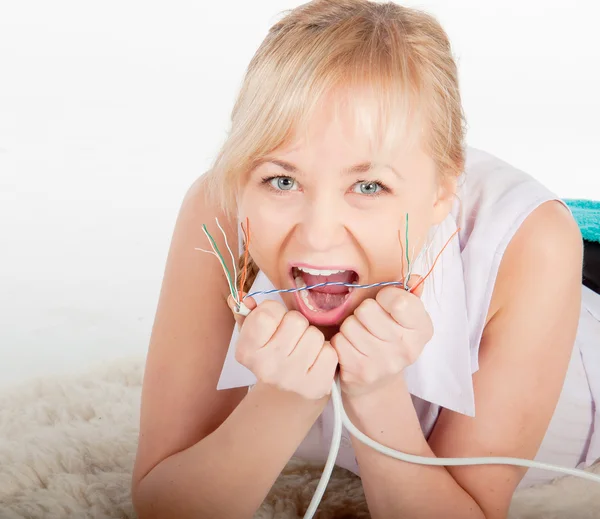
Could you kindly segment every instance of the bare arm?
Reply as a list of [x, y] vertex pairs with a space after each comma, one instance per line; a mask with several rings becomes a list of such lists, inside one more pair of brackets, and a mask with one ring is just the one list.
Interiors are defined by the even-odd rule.
[[140, 519], [171, 518], [252, 518], [283, 468], [323, 409], [326, 399], [319, 401], [311, 401], [290, 392], [283, 392], [271, 386], [258, 383], [220, 427], [203, 439], [192, 446], [163, 460], [136, 487], [136, 508]]
[[[132, 498], [140, 519], [202, 517], [251, 517], [268, 492], [277, 476], [322, 410], [326, 400], [314, 402], [259, 384], [246, 397], [247, 387], [216, 391], [218, 381], [235, 321], [226, 303], [228, 288], [216, 258], [193, 249], [197, 247], [207, 248], [201, 226], [203, 222], [212, 229], [216, 215], [224, 228], [230, 244], [237, 244], [235, 226], [205, 198], [201, 181], [197, 181], [189, 190], [181, 206], [170, 248], [147, 357], [143, 384], [139, 441], [132, 481]], [[225, 250], [222, 238], [216, 236], [220, 249]]]

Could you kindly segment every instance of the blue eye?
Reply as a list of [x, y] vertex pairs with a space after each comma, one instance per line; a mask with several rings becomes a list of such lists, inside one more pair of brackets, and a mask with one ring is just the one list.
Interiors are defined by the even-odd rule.
[[285, 176], [273, 176], [262, 179], [262, 184], [267, 184], [275, 190], [278, 191], [288, 191], [294, 190], [295, 180], [291, 177]]
[[369, 181], [367, 182], [360, 182], [354, 185], [359, 188], [358, 194], [371, 195], [375, 195], [384, 189], [380, 183], [373, 181]]

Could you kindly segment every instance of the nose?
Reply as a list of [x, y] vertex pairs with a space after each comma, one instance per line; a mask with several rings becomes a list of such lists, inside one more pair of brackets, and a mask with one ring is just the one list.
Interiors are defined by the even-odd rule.
[[299, 239], [304, 247], [314, 252], [326, 252], [340, 245], [345, 238], [346, 231], [346, 227], [344, 223], [344, 212], [342, 207], [332, 197], [326, 196], [313, 197], [306, 205], [301, 223], [299, 226]]

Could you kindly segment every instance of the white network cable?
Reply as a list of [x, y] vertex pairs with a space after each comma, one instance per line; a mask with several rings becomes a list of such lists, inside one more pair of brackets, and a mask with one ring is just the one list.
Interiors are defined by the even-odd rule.
[[[399, 460], [415, 464], [441, 466], [490, 465], [512, 465], [558, 472], [579, 477], [600, 483], [600, 476], [583, 470], [567, 468], [520, 458], [501, 457], [444, 458], [419, 456], [400, 452], [380, 444], [363, 433], [352, 423], [345, 411], [342, 401], [339, 376], [338, 374], [332, 384], [331, 397], [333, 405], [334, 423], [330, 449], [322, 475], [303, 519], [312, 519], [319, 505], [335, 465], [341, 441], [342, 425], [358, 440], [381, 453]], [[342, 283], [323, 283], [315, 286], [321, 286], [327, 284], [337, 285], [341, 284], [361, 288], [383, 285], [399, 284], [406, 286], [406, 277], [404, 282], [388, 282], [371, 285], [353, 285]], [[245, 316], [249, 315], [250, 311], [241, 300], [235, 313]], [[288, 292], [302, 290], [297, 288], [286, 290], [271, 290], [250, 294], [245, 297], [259, 294], [267, 294], [275, 292]], [[213, 254], [219, 258], [217, 246], [211, 242], [212, 251], [199, 250]], [[226, 241], [227, 247], [233, 259], [233, 255]], [[221, 261], [223, 268], [227, 275], [225, 264]], [[417, 261], [423, 253], [423, 248], [417, 258]], [[210, 238], [210, 234], [204, 229], [205, 234]], [[220, 231], [225, 235], [219, 224]], [[235, 294], [238, 292], [234, 286]]]
[[399, 460], [416, 464], [442, 466], [484, 465], [488, 464], [499, 465], [511, 465], [559, 472], [579, 477], [600, 483], [600, 475], [578, 469], [572, 469], [520, 458], [504, 457], [443, 458], [419, 456], [400, 452], [380, 444], [363, 433], [353, 424], [347, 415], [343, 406], [340, 387], [339, 373], [332, 385], [331, 397], [334, 411], [334, 422], [331, 445], [325, 468], [303, 519], [312, 519], [318, 507], [330, 478], [338, 453], [341, 439], [342, 423], [353, 436], [366, 445], [381, 453]]

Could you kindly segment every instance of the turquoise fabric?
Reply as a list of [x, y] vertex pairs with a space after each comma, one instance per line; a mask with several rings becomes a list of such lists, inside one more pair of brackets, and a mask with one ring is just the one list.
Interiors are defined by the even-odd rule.
[[587, 241], [600, 243], [600, 201], [583, 199], [564, 199], [564, 202], [567, 204], [579, 226], [583, 237]]

